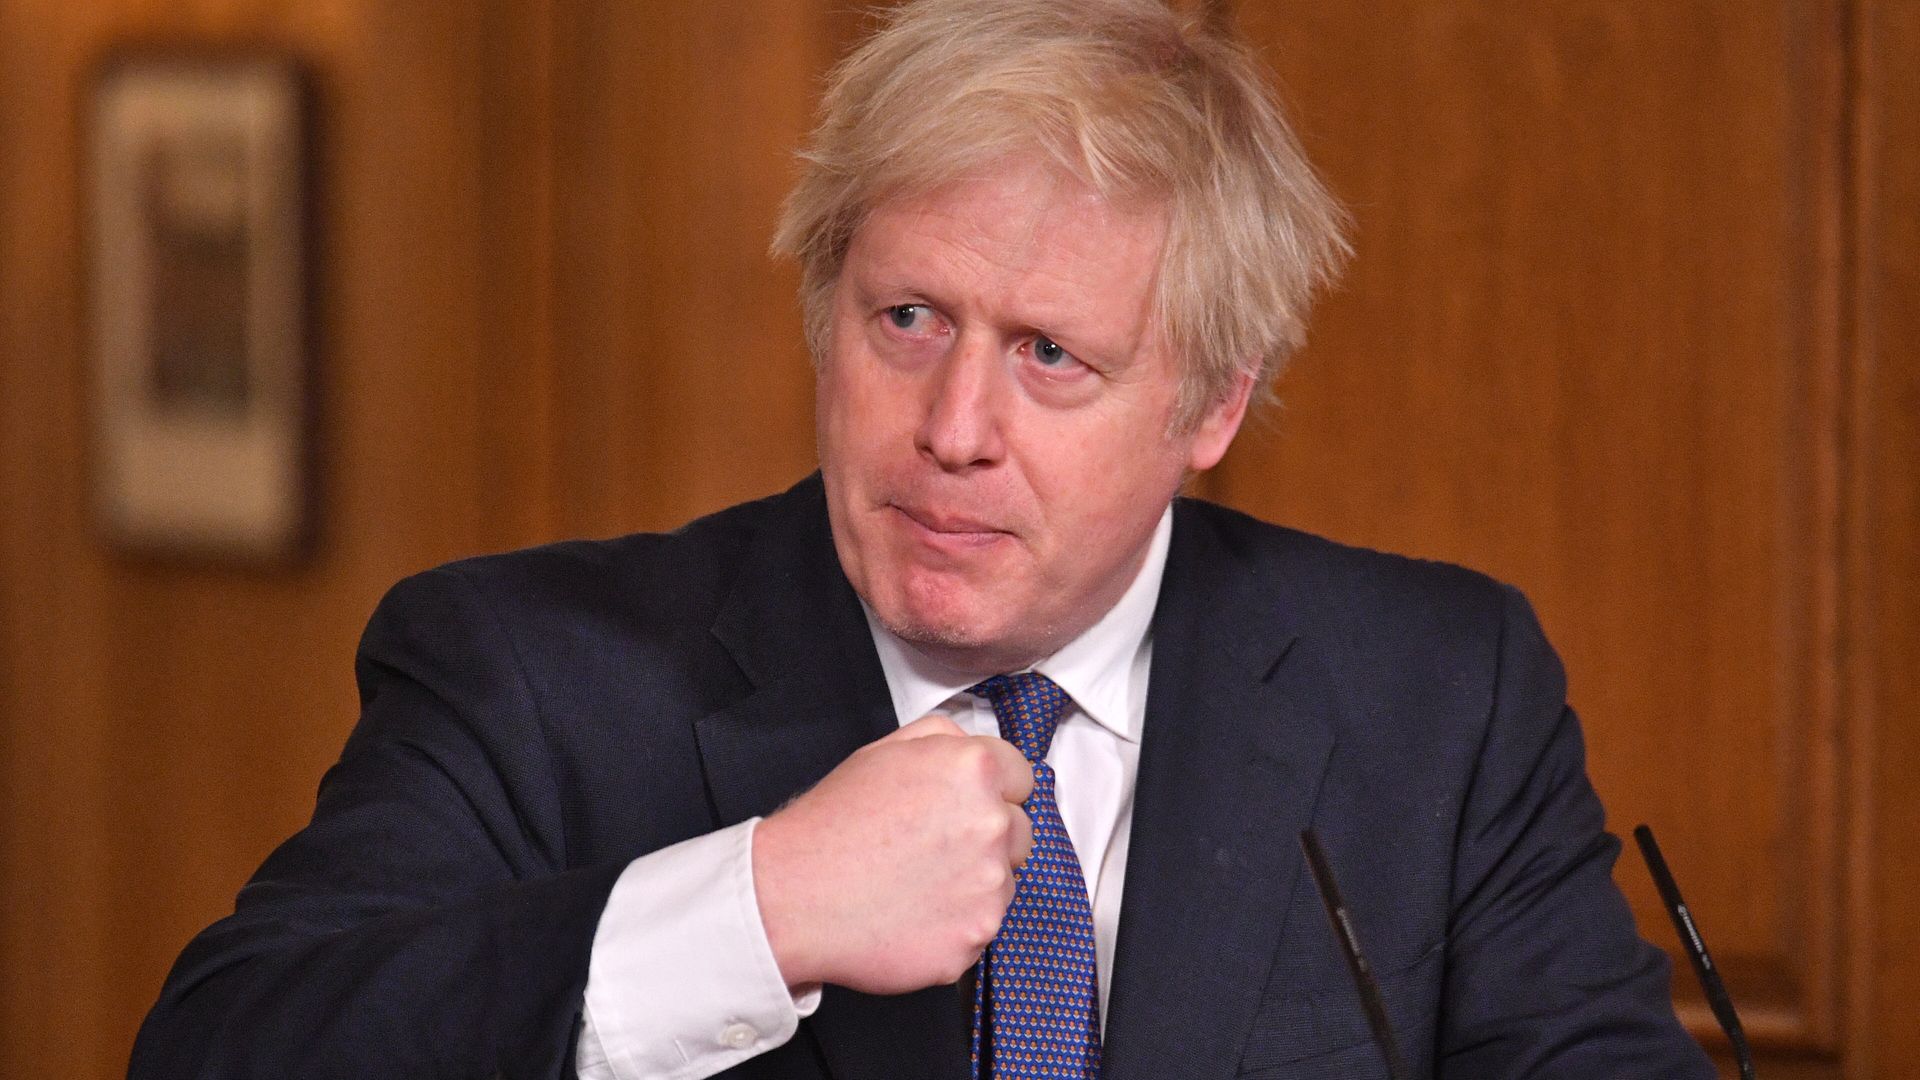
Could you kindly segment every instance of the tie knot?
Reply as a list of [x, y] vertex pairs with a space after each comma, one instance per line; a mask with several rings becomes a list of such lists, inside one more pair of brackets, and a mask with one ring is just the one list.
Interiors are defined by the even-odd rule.
[[1041, 763], [1046, 756], [1057, 725], [1069, 701], [1068, 695], [1050, 679], [1035, 671], [1016, 674], [994, 676], [970, 688], [970, 692], [985, 697], [991, 703], [1003, 738], [1012, 743], [1034, 765]]

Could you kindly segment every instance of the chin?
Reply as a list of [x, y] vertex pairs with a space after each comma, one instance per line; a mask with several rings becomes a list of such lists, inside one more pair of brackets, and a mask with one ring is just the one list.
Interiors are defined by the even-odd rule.
[[955, 671], [985, 677], [1024, 669], [1045, 658], [1061, 644], [1045, 634], [1034, 635], [1035, 627], [990, 617], [980, 612], [901, 605], [890, 612], [875, 608], [879, 622], [897, 637]]
[[996, 640], [995, 629], [962, 610], [912, 603], [899, 603], [891, 606], [891, 610], [875, 609], [885, 627], [900, 638], [918, 646], [947, 649], [970, 649], [983, 647]]

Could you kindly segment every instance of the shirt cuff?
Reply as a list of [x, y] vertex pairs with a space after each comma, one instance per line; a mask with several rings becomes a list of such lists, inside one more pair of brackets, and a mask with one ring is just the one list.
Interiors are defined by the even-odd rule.
[[794, 1036], [799, 1020], [819, 1007], [819, 987], [794, 995], [781, 977], [760, 916], [752, 873], [752, 839], [758, 817], [638, 858], [629, 865], [611, 891], [592, 945], [585, 995], [584, 1026], [577, 1045], [576, 1068], [583, 1080], [690, 1080], [710, 1076], [781, 1045]]

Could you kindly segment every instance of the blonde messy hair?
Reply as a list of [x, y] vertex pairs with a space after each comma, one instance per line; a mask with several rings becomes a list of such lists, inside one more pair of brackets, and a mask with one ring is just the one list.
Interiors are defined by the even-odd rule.
[[887, 200], [921, 195], [1015, 153], [1039, 150], [1108, 199], [1148, 199], [1166, 206], [1169, 224], [1157, 278], [1156, 311], [1165, 342], [1186, 365], [1175, 425], [1189, 426], [1249, 374], [1262, 395], [1303, 337], [1312, 294], [1335, 277], [1347, 254], [1343, 213], [1316, 177], [1271, 92], [1264, 68], [1246, 47], [1201, 19], [1181, 17], [1158, 0], [911, 0], [883, 13], [878, 31], [834, 70], [822, 103], [820, 121], [802, 155], [807, 167], [785, 205], [772, 250], [800, 260], [807, 339], [817, 362], [826, 352], [832, 292], [853, 235], [872, 208]]

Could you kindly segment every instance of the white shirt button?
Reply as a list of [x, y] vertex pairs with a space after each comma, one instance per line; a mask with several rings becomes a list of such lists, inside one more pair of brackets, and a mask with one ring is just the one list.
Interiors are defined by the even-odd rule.
[[726, 1026], [721, 1035], [721, 1041], [728, 1047], [735, 1050], [744, 1050], [753, 1046], [758, 1038], [758, 1032], [750, 1025], [739, 1021]]

